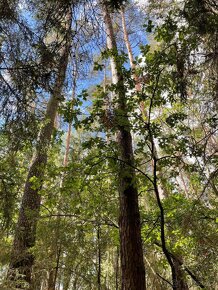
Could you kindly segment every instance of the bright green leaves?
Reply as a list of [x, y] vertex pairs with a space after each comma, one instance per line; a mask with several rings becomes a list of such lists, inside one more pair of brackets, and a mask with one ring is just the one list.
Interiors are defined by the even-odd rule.
[[31, 183], [31, 188], [34, 190], [38, 189], [39, 187], [40, 189], [41, 183], [41, 179], [36, 177], [37, 176], [33, 176], [29, 179], [30, 185]]
[[[165, 213], [165, 220], [166, 242], [168, 251], [178, 257], [182, 257], [183, 261], [186, 266], [196, 268], [198, 261], [204, 262], [209, 266], [208, 273], [210, 276], [215, 270], [214, 266], [208, 261], [213, 257], [216, 261], [217, 250], [215, 250], [212, 244], [217, 243], [217, 238], [215, 230], [216, 226], [216, 216], [215, 212], [207, 207], [197, 200], [192, 200], [185, 198], [183, 194], [177, 193], [179, 194], [173, 194], [162, 201]], [[148, 212], [142, 214], [142, 238], [149, 255], [149, 251], [154, 251], [160, 255], [161, 255], [160, 223], [159, 211], [151, 209], [146, 211]], [[159, 256], [159, 265], [155, 263], [155, 269], [162, 268], [164, 264], [166, 269], [169, 265]], [[201, 275], [199, 270], [197, 266], [196, 271], [199, 275]], [[196, 259], [196, 255], [198, 255], [197, 261]], [[211, 246], [214, 250], [211, 251]]]

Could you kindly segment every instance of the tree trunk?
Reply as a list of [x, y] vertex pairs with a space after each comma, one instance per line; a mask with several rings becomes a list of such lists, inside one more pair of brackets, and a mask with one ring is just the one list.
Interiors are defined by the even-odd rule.
[[97, 232], [97, 258], [98, 262], [97, 263], [98, 267], [97, 274], [97, 280], [98, 290], [101, 290], [101, 257], [102, 259], [101, 250], [101, 240], [100, 242], [101, 238], [100, 236], [101, 234], [101, 230], [100, 225], [98, 225]]
[[177, 288], [175, 289], [180, 290], [187, 290], [189, 289], [184, 277], [184, 271], [183, 271], [181, 266], [179, 262], [177, 262], [179, 261], [174, 259], [173, 261], [175, 269], [176, 275], [176, 282]]
[[[39, 192], [42, 187], [44, 174], [47, 161], [47, 156], [50, 143], [54, 126], [55, 118], [60, 100], [61, 92], [64, 82], [68, 59], [70, 44], [69, 37], [67, 37], [68, 40], [60, 56], [59, 69], [53, 92], [47, 105], [43, 128], [41, 130], [36, 147], [36, 152], [29, 170], [25, 186], [15, 234], [14, 241], [10, 263], [10, 266], [8, 278], [12, 281], [18, 281], [22, 276], [22, 280], [30, 284], [31, 283], [32, 267], [34, 263], [34, 256], [30, 249], [35, 246], [37, 221], [39, 217], [41, 198]], [[16, 282], [16, 287], [22, 287], [20, 283]], [[68, 24], [68, 35], [69, 33], [69, 22]]]
[[54, 279], [55, 273], [55, 269], [53, 269], [49, 271], [48, 284], [48, 290], [55, 290], [55, 282], [57, 281], [53, 281], [56, 279]]
[[134, 68], [135, 67], [131, 44], [130, 45], [129, 37], [126, 25], [125, 15], [125, 11], [123, 7], [122, 6], [120, 10], [121, 16], [122, 24], [124, 39], [127, 50], [131, 68]]
[[63, 284], [63, 290], [68, 290], [70, 285], [71, 277], [71, 273], [67, 273], [67, 275], [68, 276], [64, 277]]
[[114, 268], [115, 272], [115, 290], [119, 290], [119, 251], [120, 253], [118, 246], [115, 253], [115, 264]]
[[[129, 42], [129, 37], [126, 25], [124, 8], [122, 6], [120, 13], [121, 13], [122, 25], [124, 37], [125, 44], [128, 52], [129, 60], [131, 68], [134, 69], [135, 67], [133, 55], [130, 40]], [[182, 269], [180, 264], [176, 261], [174, 261], [174, 265], [176, 274], [176, 284], [178, 288], [178, 290], [182, 289], [184, 290], [188, 289], [188, 287], [184, 277], [184, 272]], [[162, 192], [162, 197], [165, 198], [169, 196], [169, 193], [165, 185], [162, 180], [163, 180], [164, 173], [163, 172], [161, 168], [159, 168], [159, 173], [161, 185], [159, 192]], [[133, 73], [133, 77], [136, 82], [136, 89], [137, 91], [141, 91], [141, 84], [136, 75], [134, 74]], [[147, 113], [143, 102], [141, 102], [140, 106], [142, 114], [142, 118], [147, 117]], [[158, 159], [158, 155], [156, 146], [152, 136], [153, 150], [153, 154], [155, 155], [156, 159]]]
[[[70, 120], [68, 124], [68, 128], [66, 142], [66, 146], [64, 158], [64, 161], [63, 164], [65, 168], [68, 164], [69, 158], [70, 146], [70, 142], [72, 130], [72, 121]], [[76, 72], [74, 74], [73, 82], [72, 93], [71, 106], [73, 109], [73, 104], [76, 94], [76, 88], [77, 72], [77, 66], [76, 68]]]
[[113, 83], [117, 85], [117, 100], [118, 104], [117, 109], [119, 113], [119, 120], [117, 120], [117, 141], [119, 149], [119, 157], [120, 161], [119, 174], [119, 196], [120, 208], [119, 225], [121, 249], [121, 260], [122, 282], [122, 290], [145, 290], [145, 271], [143, 257], [143, 251], [141, 237], [140, 216], [138, 202], [138, 196], [137, 187], [135, 182], [134, 159], [132, 145], [132, 138], [130, 130], [130, 124], [127, 115], [125, 90], [121, 67], [117, 56], [118, 52], [111, 19], [109, 9], [105, 1], [103, 7], [104, 21], [106, 26], [107, 40], [107, 47], [115, 53], [116, 57], [111, 56], [111, 63]]

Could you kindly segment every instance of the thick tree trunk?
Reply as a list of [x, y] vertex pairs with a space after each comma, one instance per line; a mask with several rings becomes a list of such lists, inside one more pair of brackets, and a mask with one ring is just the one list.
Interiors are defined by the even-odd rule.
[[[124, 8], [122, 7], [120, 12], [121, 14], [122, 25], [124, 37], [125, 44], [128, 52], [129, 60], [131, 68], [134, 69], [135, 67], [134, 61], [131, 44], [129, 40], [129, 37], [126, 25], [125, 14]], [[183, 289], [185, 290], [189, 288], [188, 287], [184, 277], [184, 272], [181, 267], [181, 266], [178, 262], [174, 261], [174, 265], [176, 274], [176, 282], [178, 289], [178, 290]], [[162, 179], [164, 175], [161, 168], [159, 169], [159, 173], [161, 184], [161, 186], [159, 190], [162, 194], [163, 198], [169, 197], [169, 193], [165, 185], [162, 181]], [[136, 75], [134, 73], [133, 75], [134, 80], [135, 78], [136, 84], [136, 89], [137, 91], [141, 91], [141, 84]], [[143, 102], [141, 102], [140, 106], [142, 113], [142, 117], [147, 117], [147, 113]], [[156, 146], [153, 140], [152, 139], [153, 147], [153, 154], [155, 155], [156, 159], [158, 159], [158, 155]]]
[[[48, 103], [44, 121], [44, 125], [40, 132], [36, 148], [36, 153], [29, 170], [26, 182], [17, 224], [11, 258], [8, 279], [16, 282], [22, 274], [22, 280], [30, 284], [31, 282], [32, 267], [34, 262], [34, 256], [30, 249], [35, 245], [37, 221], [39, 216], [41, 197], [39, 193], [42, 186], [47, 160], [47, 155], [52, 135], [56, 115], [59, 103], [67, 66], [68, 62], [69, 48], [69, 43], [67, 43], [63, 49], [59, 64], [59, 70], [52, 94]], [[16, 287], [21, 287], [20, 283], [17, 283]]]
[[[121, 250], [121, 260], [122, 282], [122, 290], [145, 290], [145, 271], [143, 257], [143, 251], [141, 237], [140, 216], [138, 202], [138, 196], [137, 187], [135, 182], [134, 159], [132, 145], [132, 139], [130, 131], [130, 124], [127, 115], [125, 89], [120, 64], [118, 58], [111, 56], [111, 64], [113, 81], [117, 86], [117, 100], [118, 104], [117, 108], [119, 113], [118, 124], [117, 141], [119, 149], [120, 158], [119, 179], [120, 212], [119, 223]], [[104, 21], [106, 26], [107, 40], [107, 47], [116, 54], [118, 53], [111, 19], [109, 9], [105, 1], [103, 7]]]

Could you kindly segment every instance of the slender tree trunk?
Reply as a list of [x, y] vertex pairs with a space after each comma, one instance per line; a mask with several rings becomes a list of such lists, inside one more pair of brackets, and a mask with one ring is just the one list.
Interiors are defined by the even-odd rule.
[[97, 279], [98, 290], [101, 290], [101, 241], [100, 243], [101, 236], [100, 238], [101, 234], [101, 230], [100, 225], [98, 225], [97, 232], [97, 252], [98, 264]]
[[[57, 263], [56, 264], [56, 268], [49, 271], [48, 284], [48, 290], [55, 290], [56, 281], [58, 276], [59, 265], [61, 253], [61, 246], [57, 244], [60, 238], [59, 235], [60, 222], [60, 218], [58, 215], [57, 220], [57, 230], [58, 228], [55, 239], [56, 238], [57, 239], [56, 244], [56, 249], [54, 250], [56, 253], [56, 259]], [[68, 128], [67, 132], [66, 143], [64, 158], [63, 162], [63, 166], [66, 167], [68, 165], [70, 148], [70, 143], [72, 131], [72, 122], [71, 120], [68, 124]], [[71, 107], [73, 107], [73, 102], [75, 98], [76, 91], [77, 71], [77, 65], [76, 63], [75, 73], [74, 71], [73, 78], [72, 96], [71, 99]], [[60, 183], [60, 188], [62, 187], [63, 179], [63, 177], [62, 176]]]
[[69, 273], [68, 272], [67, 277], [64, 278], [63, 285], [63, 290], [68, 290], [70, 285], [71, 277], [71, 273]]
[[[60, 217], [58, 215], [57, 220], [57, 229], [56, 240], [57, 238], [56, 247], [56, 261], [57, 261], [55, 269], [51, 269], [49, 273], [48, 284], [48, 290], [55, 290], [56, 281], [58, 276], [59, 265], [61, 253], [61, 247], [58, 242], [59, 242], [60, 237], [59, 236], [60, 221]], [[66, 145], [63, 163], [64, 168], [65, 167], [68, 165], [70, 148], [70, 144], [72, 129], [72, 121], [70, 121], [68, 125], [68, 128], [66, 141]], [[72, 96], [72, 105], [73, 107], [73, 102], [75, 98], [76, 90], [76, 83], [77, 71], [74, 75], [73, 81]], [[63, 179], [62, 177], [60, 183], [60, 188], [62, 187]]]
[[[59, 70], [52, 94], [48, 103], [44, 121], [44, 125], [41, 130], [36, 147], [36, 152], [29, 170], [26, 182], [17, 224], [11, 258], [10, 263], [9, 275], [8, 276], [9, 280], [16, 281], [21, 277], [17, 277], [16, 273], [22, 276], [22, 280], [30, 284], [31, 283], [32, 267], [34, 263], [34, 256], [30, 249], [35, 246], [37, 221], [39, 217], [41, 198], [39, 192], [42, 187], [44, 174], [47, 161], [47, 156], [50, 143], [54, 126], [55, 118], [60, 100], [61, 92], [64, 82], [68, 60], [69, 51], [70, 45], [69, 36], [67, 41], [60, 57]], [[71, 19], [67, 25], [67, 34], [69, 35], [69, 25]], [[16, 283], [16, 287], [21, 287], [20, 283]]]
[[[68, 125], [68, 128], [66, 142], [66, 146], [64, 158], [64, 162], [63, 163], [64, 167], [67, 166], [69, 158], [70, 145], [70, 141], [72, 132], [72, 121], [70, 121]], [[71, 103], [72, 101], [72, 108], [73, 106], [73, 102], [75, 98], [76, 92], [76, 85], [77, 75], [77, 71], [74, 75], [73, 81], [72, 94], [72, 98]]]
[[119, 113], [117, 140], [120, 153], [119, 184], [119, 194], [120, 208], [119, 225], [121, 249], [121, 260], [122, 282], [122, 290], [145, 290], [145, 271], [143, 257], [143, 251], [141, 237], [140, 216], [138, 202], [138, 196], [137, 187], [135, 182], [134, 159], [132, 145], [132, 137], [130, 131], [130, 124], [127, 115], [125, 92], [124, 83], [121, 68], [121, 66], [117, 57], [118, 52], [109, 9], [105, 1], [102, 7], [103, 7], [104, 21], [106, 26], [107, 40], [107, 45], [108, 49], [112, 50], [116, 57], [112, 56], [111, 59], [112, 77], [113, 83], [117, 85], [117, 100], [118, 104], [117, 109]]
[[120, 252], [118, 247], [117, 247], [115, 255], [115, 260], [116, 258], [115, 263], [115, 289], [118, 290], [119, 290], [119, 257], [120, 259], [119, 255], [120, 257], [119, 252]]
[[55, 277], [55, 269], [53, 269], [49, 271], [48, 284], [48, 290], [55, 290], [54, 275]]
[[30, 290], [41, 290], [43, 285], [43, 279], [44, 281], [43, 277], [44, 278], [41, 271], [37, 271], [35, 272], [34, 270], [34, 276], [32, 280], [32, 289]]
[[[62, 248], [61, 250], [61, 245], [57, 245], [56, 248], [56, 267], [52, 269], [49, 271], [48, 284], [48, 290], [55, 290], [56, 286], [57, 279], [58, 275], [59, 267], [61, 255]], [[58, 235], [57, 236], [58, 238]]]
[[125, 44], [128, 52], [128, 55], [130, 63], [131, 68], [134, 68], [135, 67], [131, 44], [130, 45], [129, 37], [126, 24], [125, 13], [124, 7], [121, 7], [120, 11], [122, 23], [123, 32]]

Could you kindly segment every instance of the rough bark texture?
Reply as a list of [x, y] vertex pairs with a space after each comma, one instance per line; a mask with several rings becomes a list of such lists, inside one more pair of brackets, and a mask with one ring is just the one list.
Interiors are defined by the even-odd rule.
[[173, 260], [176, 274], [176, 280], [177, 290], [187, 290], [189, 289], [187, 284], [185, 280], [184, 273], [184, 272], [181, 267], [180, 262], [179, 264], [178, 260]]
[[[124, 163], [121, 164], [119, 180], [120, 178], [120, 186], [119, 190], [120, 196], [120, 217], [119, 222], [120, 230], [121, 252], [122, 285], [122, 289], [125, 290], [133, 289], [134, 290], [145, 290], [145, 271], [144, 267], [142, 246], [140, 228], [140, 218], [138, 204], [138, 193], [133, 180], [135, 174], [133, 170], [130, 170], [129, 166]], [[129, 163], [132, 154], [131, 151], [132, 151], [131, 136], [129, 132], [124, 131], [119, 133], [118, 139], [119, 145], [126, 149], [121, 153], [121, 159]]]
[[[34, 261], [34, 256], [30, 249], [35, 245], [37, 221], [39, 216], [41, 197], [39, 193], [43, 183], [43, 178], [47, 161], [47, 154], [54, 126], [55, 118], [60, 100], [61, 92], [63, 85], [68, 61], [69, 49], [69, 44], [66, 44], [65, 48], [63, 49], [59, 64], [59, 70], [52, 94], [48, 103], [44, 121], [44, 125], [39, 135], [38, 141], [37, 143], [35, 156], [30, 167], [25, 185], [23, 196], [16, 229], [10, 264], [9, 275], [9, 280], [18, 281], [20, 275], [23, 275], [22, 281], [23, 280], [28, 283], [31, 283], [31, 278], [32, 268]], [[18, 282], [16, 287], [22, 287]]]
[[[117, 141], [120, 152], [119, 187], [120, 212], [119, 223], [121, 250], [121, 260], [122, 282], [122, 290], [145, 290], [145, 271], [143, 257], [143, 253], [141, 237], [140, 216], [138, 202], [138, 194], [135, 182], [134, 161], [132, 145], [132, 140], [129, 121], [127, 116], [125, 90], [120, 64], [117, 57], [111, 57], [112, 78], [113, 83], [117, 85], [117, 97], [119, 116], [117, 123], [118, 130], [117, 135]], [[116, 54], [118, 53], [109, 10], [105, 2], [104, 1], [103, 6], [104, 21], [106, 26], [107, 40], [107, 47]]]
[[[131, 46], [126, 25], [124, 8], [122, 6], [121, 11], [122, 27], [123, 29], [124, 39], [128, 53], [131, 68], [133, 69], [135, 68], [133, 55]], [[180, 264], [176, 261], [174, 261], [174, 265], [176, 274], [176, 284], [178, 288], [178, 290], [183, 289], [185, 290], [189, 288], [188, 287], [184, 276], [184, 272], [182, 269]], [[165, 185], [162, 180], [163, 180], [164, 173], [163, 172], [161, 168], [159, 168], [159, 173], [161, 185], [159, 190], [159, 194], [163, 197], [161, 198], [166, 198], [170, 195]], [[137, 91], [141, 91], [141, 84], [139, 79], [138, 81], [138, 77], [134, 74], [133, 75], [134, 80], [135, 78], [136, 84], [136, 89]], [[140, 106], [142, 114], [142, 117], [147, 117], [147, 113], [143, 102], [141, 102]], [[155, 155], [156, 159], [158, 159], [158, 155], [156, 146], [153, 140], [153, 154]]]

